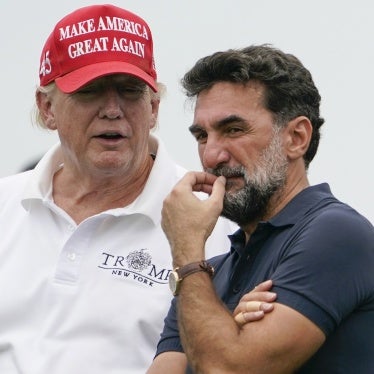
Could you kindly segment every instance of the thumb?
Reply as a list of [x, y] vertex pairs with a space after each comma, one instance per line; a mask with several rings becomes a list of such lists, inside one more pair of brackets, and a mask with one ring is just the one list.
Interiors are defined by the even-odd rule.
[[210, 195], [211, 200], [218, 201], [222, 203], [224, 196], [225, 192], [226, 178], [222, 176], [219, 176], [215, 181], [213, 185], [211, 196]]

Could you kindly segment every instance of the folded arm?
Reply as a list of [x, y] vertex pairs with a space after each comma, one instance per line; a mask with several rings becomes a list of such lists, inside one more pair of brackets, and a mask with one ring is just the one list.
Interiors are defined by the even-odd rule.
[[[233, 313], [233, 316], [236, 322], [241, 326], [247, 323], [258, 321], [264, 318], [265, 314], [271, 312], [274, 308], [273, 302], [276, 298], [276, 294], [270, 291], [273, 282], [269, 280], [260, 284], [247, 294], [243, 296]], [[147, 372], [147, 374], [162, 374], [167, 372], [171, 372], [174, 374], [184, 374], [187, 367], [187, 359], [185, 354], [180, 352], [169, 351], [162, 353], [156, 357]]]
[[197, 273], [183, 284], [178, 303], [180, 332], [183, 346], [190, 364], [196, 372], [211, 373], [229, 372], [234, 373], [292, 373], [312, 356], [324, 341], [324, 335], [320, 329], [304, 316], [289, 307], [278, 303], [274, 303], [274, 310], [263, 319], [255, 323], [248, 323], [241, 326], [236, 323], [231, 315], [218, 299], [208, 276], [202, 273]]

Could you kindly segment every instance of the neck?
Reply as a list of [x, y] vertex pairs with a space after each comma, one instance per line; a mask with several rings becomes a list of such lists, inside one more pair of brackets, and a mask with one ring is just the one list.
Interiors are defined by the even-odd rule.
[[55, 174], [53, 182], [53, 196], [55, 204], [67, 212], [74, 220], [78, 224], [89, 217], [107, 210], [124, 207], [132, 203], [141, 193], [147, 181], [153, 165], [153, 158], [149, 156], [138, 170], [133, 170], [125, 175], [113, 176], [102, 176], [102, 177], [87, 175], [76, 175], [63, 168]]
[[296, 195], [309, 186], [309, 183], [306, 174], [301, 176], [296, 180], [292, 184], [288, 183], [281, 189], [276, 192], [275, 193], [270, 200], [268, 207], [264, 215], [257, 220], [249, 223], [241, 228], [245, 232], [246, 238], [247, 243], [251, 235], [255, 230], [257, 226], [260, 221], [267, 221], [279, 213]]

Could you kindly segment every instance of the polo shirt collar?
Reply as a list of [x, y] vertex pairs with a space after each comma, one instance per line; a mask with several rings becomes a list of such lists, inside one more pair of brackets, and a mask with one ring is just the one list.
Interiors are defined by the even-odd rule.
[[26, 185], [23, 193], [22, 204], [25, 209], [29, 209], [30, 205], [33, 200], [41, 200], [45, 201], [48, 200], [52, 201], [52, 183], [53, 177], [56, 172], [62, 165], [62, 156], [59, 142], [49, 149], [47, 153], [44, 155], [36, 166], [30, 173], [30, 177]]
[[278, 214], [271, 218], [268, 222], [274, 226], [279, 227], [289, 225], [293, 225], [299, 221], [303, 216], [319, 202], [324, 199], [332, 196], [330, 188], [327, 183], [324, 183], [313, 186], [309, 186], [297, 194]]

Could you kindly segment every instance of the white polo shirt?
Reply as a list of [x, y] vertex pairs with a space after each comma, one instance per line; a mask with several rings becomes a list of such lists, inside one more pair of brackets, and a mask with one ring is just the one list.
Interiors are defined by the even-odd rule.
[[[170, 159], [162, 143], [157, 139], [159, 145], [155, 162], [145, 188], [136, 200], [127, 207], [109, 210], [91, 217], [76, 225], [67, 213], [54, 204], [52, 197], [52, 177], [61, 162], [60, 149], [58, 144], [45, 155], [35, 170], [0, 179], [0, 287], [1, 291], [0, 314], [0, 373], [9, 374], [120, 374], [144, 374], [153, 359], [160, 332], [171, 300], [171, 294], [168, 287], [168, 276], [171, 269], [171, 256], [167, 240], [160, 226], [162, 201], [170, 190], [185, 172]], [[227, 251], [230, 245], [227, 236], [235, 230], [235, 226], [221, 219], [208, 243], [208, 257]]]

